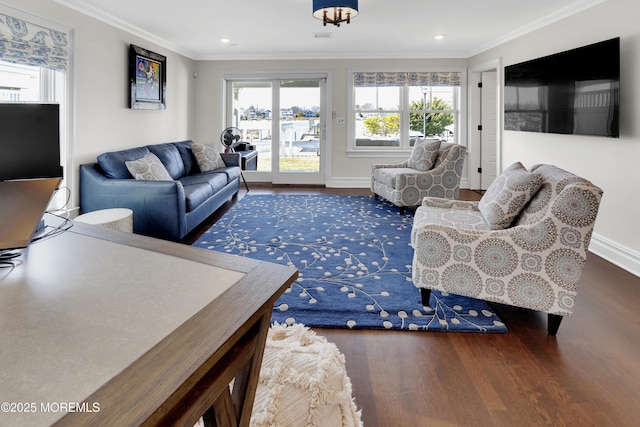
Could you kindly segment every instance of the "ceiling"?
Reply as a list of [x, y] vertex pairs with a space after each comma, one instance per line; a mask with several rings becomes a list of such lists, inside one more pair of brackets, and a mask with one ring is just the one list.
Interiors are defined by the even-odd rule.
[[[54, 0], [59, 3], [137, 35], [193, 59], [300, 59], [335, 58], [466, 58], [605, 1], [596, 0], [359, 0], [359, 16], [349, 24], [323, 26], [322, 22], [312, 17], [312, 0]], [[436, 35], [443, 35], [442, 40], [436, 40]]]

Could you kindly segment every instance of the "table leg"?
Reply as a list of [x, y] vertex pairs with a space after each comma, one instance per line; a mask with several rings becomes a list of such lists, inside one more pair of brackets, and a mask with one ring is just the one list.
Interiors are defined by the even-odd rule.
[[270, 327], [271, 311], [267, 311], [258, 322], [258, 332], [253, 340], [251, 349], [242, 349], [251, 352], [251, 356], [236, 369], [231, 367], [227, 370], [235, 373], [234, 381], [231, 393], [228, 388], [222, 392], [203, 416], [204, 427], [248, 427], [254, 403], [256, 390], [258, 385], [261, 365], [269, 327]]

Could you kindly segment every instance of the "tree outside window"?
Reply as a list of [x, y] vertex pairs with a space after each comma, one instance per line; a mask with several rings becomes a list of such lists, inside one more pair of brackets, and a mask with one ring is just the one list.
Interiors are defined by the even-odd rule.
[[378, 149], [387, 150], [391, 149], [410, 150], [418, 137], [435, 137], [448, 142], [456, 142], [457, 135], [453, 132], [459, 112], [461, 76], [461, 72], [354, 72], [353, 77], [353, 106], [354, 110], [353, 121], [354, 139], [351, 144], [356, 149]]
[[[413, 101], [410, 106], [410, 111], [424, 111], [419, 113], [415, 112], [410, 113], [410, 122], [409, 126], [410, 130], [422, 133], [426, 130], [425, 135], [443, 135], [447, 130], [447, 126], [454, 124], [454, 113], [444, 111], [452, 111], [452, 106], [441, 99], [436, 97], [431, 101], [431, 108], [427, 111], [423, 100], [417, 101]], [[444, 110], [441, 112], [434, 111]]]

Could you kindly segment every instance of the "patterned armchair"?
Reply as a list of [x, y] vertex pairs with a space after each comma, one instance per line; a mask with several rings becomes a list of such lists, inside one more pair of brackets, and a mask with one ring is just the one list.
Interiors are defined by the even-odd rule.
[[404, 213], [404, 208], [418, 206], [425, 197], [438, 197], [450, 199], [458, 199], [460, 181], [466, 153], [466, 147], [460, 145], [441, 142], [437, 140], [418, 140], [415, 145], [410, 158], [404, 162], [396, 164], [373, 164], [372, 169], [371, 189], [375, 196], [376, 200], [381, 196], [400, 208], [400, 213]]
[[431, 289], [535, 310], [548, 313], [548, 334], [556, 334], [563, 316], [572, 314], [578, 287], [602, 194], [602, 190], [588, 181], [552, 165], [536, 165], [529, 172], [517, 162], [497, 178], [479, 202], [454, 201], [427, 197], [416, 211], [410, 240], [414, 250], [412, 274], [414, 285], [421, 289], [423, 304], [428, 305]]

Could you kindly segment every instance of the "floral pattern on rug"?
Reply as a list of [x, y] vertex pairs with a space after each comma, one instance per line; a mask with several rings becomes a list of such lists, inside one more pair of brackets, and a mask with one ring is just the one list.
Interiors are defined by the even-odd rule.
[[198, 247], [276, 263], [295, 266], [299, 271], [299, 278], [276, 302], [271, 321], [283, 324], [298, 323], [313, 327], [364, 329], [431, 330], [473, 332], [506, 332], [506, 327], [485, 302], [469, 298], [432, 291], [430, 306], [422, 306], [419, 290], [412, 284], [411, 269], [413, 250], [409, 244], [413, 213], [400, 215], [397, 207], [365, 196], [313, 195], [283, 194], [279, 195], [259, 195], [247, 194], [193, 244]]

